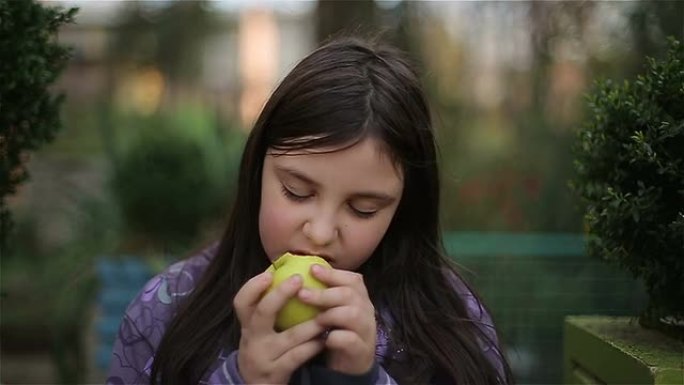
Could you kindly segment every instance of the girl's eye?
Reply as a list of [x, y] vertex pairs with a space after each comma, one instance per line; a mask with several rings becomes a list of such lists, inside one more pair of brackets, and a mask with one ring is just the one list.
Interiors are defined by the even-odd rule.
[[312, 195], [299, 195], [295, 193], [289, 189], [284, 185], [281, 185], [282, 192], [285, 196], [291, 200], [298, 202], [304, 201], [305, 200], [311, 196]]
[[367, 219], [373, 217], [377, 212], [377, 210], [360, 210], [355, 208], [351, 205], [349, 205], [350, 208], [354, 214], [358, 217], [363, 219]]

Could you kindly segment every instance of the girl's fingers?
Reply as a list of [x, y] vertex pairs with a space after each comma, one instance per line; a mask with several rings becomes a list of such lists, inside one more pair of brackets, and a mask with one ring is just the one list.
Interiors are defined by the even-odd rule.
[[311, 270], [313, 276], [329, 287], [342, 286], [347, 286], [355, 289], [360, 293], [367, 293], [362, 274], [356, 273], [356, 272], [337, 269], [332, 269], [317, 265], [312, 265]]
[[276, 360], [276, 365], [280, 369], [290, 373], [293, 372], [319, 353], [326, 347], [326, 340], [316, 338], [298, 345], [293, 348], [288, 350], [277, 359]]
[[298, 297], [302, 302], [322, 308], [329, 308], [346, 305], [350, 305], [354, 302], [358, 301], [358, 294], [352, 289], [346, 286], [339, 286], [321, 290], [304, 288], [298, 291]]
[[251, 314], [259, 302], [264, 291], [271, 285], [272, 275], [270, 272], [265, 272], [253, 277], [244, 284], [233, 299], [233, 305], [237, 315], [238, 319], [242, 325], [246, 325], [251, 317]]
[[327, 365], [330, 369], [349, 374], [357, 375], [368, 372], [372, 366], [374, 361], [376, 341], [374, 332], [372, 336], [365, 336], [351, 330], [338, 329], [330, 331], [324, 343], [327, 349]]
[[364, 341], [360, 338], [358, 334], [348, 330], [338, 329], [340, 330], [334, 330], [330, 332], [325, 340], [325, 345], [329, 348], [335, 350], [344, 350], [353, 349], [354, 346], [362, 346]]
[[289, 278], [280, 284], [273, 290], [267, 293], [256, 306], [251, 318], [249, 327], [259, 331], [272, 331], [274, 326], [276, 316], [279, 311], [287, 302], [290, 298], [294, 297], [302, 285], [302, 277], [298, 274]]
[[315, 320], [310, 320], [294, 326], [279, 333], [278, 334], [282, 342], [281, 348], [283, 352], [289, 350], [293, 347], [301, 344], [312, 339], [316, 339], [325, 332], [326, 328]]
[[326, 328], [330, 328], [348, 330], [360, 335], [370, 337], [370, 335], [375, 333], [375, 316], [372, 310], [354, 306], [342, 306], [329, 309], [321, 313], [316, 317], [316, 321]]

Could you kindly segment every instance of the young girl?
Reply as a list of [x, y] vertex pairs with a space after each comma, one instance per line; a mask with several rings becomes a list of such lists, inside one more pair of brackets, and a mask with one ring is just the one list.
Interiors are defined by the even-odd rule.
[[[242, 159], [236, 201], [222, 240], [198, 255], [178, 263], [151, 280], [127, 309], [114, 348], [108, 383], [193, 384], [398, 384], [421, 383], [448, 384], [511, 384], [511, 371], [499, 347], [494, 325], [480, 300], [458, 275], [444, 251], [440, 236], [438, 167], [430, 113], [416, 74], [401, 54], [391, 48], [351, 37], [328, 42], [300, 62], [272, 94], [249, 136]], [[318, 291], [304, 289], [298, 275], [266, 294], [273, 276], [264, 272], [270, 263], [286, 251], [323, 256], [334, 269], [312, 269], [312, 274], [329, 287]], [[323, 309], [316, 318], [283, 331], [274, 330], [274, 319], [280, 308], [293, 296]]]

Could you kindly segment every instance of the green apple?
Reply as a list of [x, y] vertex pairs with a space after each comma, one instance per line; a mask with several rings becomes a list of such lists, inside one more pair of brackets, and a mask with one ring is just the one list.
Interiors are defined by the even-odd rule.
[[[321, 265], [327, 268], [331, 268], [327, 261], [320, 257], [316, 256], [305, 256], [292, 254], [288, 252], [276, 259], [267, 270], [273, 274], [273, 280], [271, 286], [267, 292], [269, 292], [293, 275], [299, 274], [302, 278], [304, 288], [317, 289], [323, 289], [327, 286], [322, 283], [311, 275], [310, 269], [312, 265], [317, 264]], [[306, 304], [302, 302], [297, 298], [293, 296], [280, 311], [277, 316], [275, 325], [278, 330], [284, 330], [298, 324], [314, 318], [320, 311], [317, 307]]]

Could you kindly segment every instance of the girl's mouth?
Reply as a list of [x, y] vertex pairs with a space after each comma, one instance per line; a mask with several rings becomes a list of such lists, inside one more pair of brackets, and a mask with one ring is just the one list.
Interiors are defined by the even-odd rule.
[[305, 251], [301, 250], [291, 250], [290, 253], [297, 255], [306, 255], [317, 256], [324, 259], [325, 260], [330, 263], [332, 262], [332, 258], [326, 254], [322, 254], [314, 252]]

